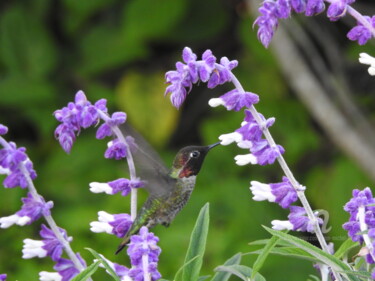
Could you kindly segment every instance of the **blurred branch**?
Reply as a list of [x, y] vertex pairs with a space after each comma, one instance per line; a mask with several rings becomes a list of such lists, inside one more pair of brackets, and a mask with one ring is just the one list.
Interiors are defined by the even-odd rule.
[[[344, 87], [340, 86], [340, 78], [338, 81], [326, 67], [322, 61], [314, 60], [320, 57], [317, 51], [309, 41], [303, 42], [307, 38], [301, 28], [296, 27], [296, 22], [288, 18], [287, 29], [281, 22], [271, 44], [271, 49], [279, 62], [282, 71], [297, 95], [335, 144], [343, 150], [348, 155], [358, 163], [371, 179], [375, 181], [375, 149], [373, 145], [374, 134], [374, 130], [360, 110], [352, 100]], [[247, 2], [254, 16], [258, 16], [257, 11], [259, 2], [248, 0]], [[344, 112], [336, 105], [332, 99], [331, 89], [335, 89], [335, 95], [345, 110]], [[287, 30], [293, 33], [297, 33], [296, 38], [297, 41], [293, 41]], [[306, 59], [312, 53], [317, 53], [310, 62]], [[307, 49], [305, 55], [300, 51], [304, 49]], [[323, 87], [329, 83], [329, 87]], [[315, 71], [311, 70], [315, 67]]]

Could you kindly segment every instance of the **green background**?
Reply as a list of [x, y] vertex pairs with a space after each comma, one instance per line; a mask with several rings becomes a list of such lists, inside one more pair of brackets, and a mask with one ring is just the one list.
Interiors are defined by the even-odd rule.
[[[300, 183], [307, 186], [307, 195], [313, 208], [327, 210], [330, 215], [328, 225], [333, 227], [327, 235], [327, 240], [334, 242], [337, 248], [347, 237], [341, 226], [348, 218], [342, 207], [350, 199], [352, 189], [371, 186], [371, 182], [356, 165], [331, 142], [303, 105], [299, 102], [280, 72], [271, 52], [265, 49], [256, 39], [256, 29], [252, 29], [253, 20], [242, 1], [134, 0], [130, 1], [108, 0], [36, 0], [32, 1], [1, 1], [0, 7], [0, 122], [10, 128], [6, 138], [26, 147], [38, 175], [35, 184], [45, 199], [54, 201], [53, 218], [75, 238], [71, 246], [88, 261], [93, 258], [84, 248], [89, 246], [116, 263], [129, 265], [125, 255], [113, 256], [120, 239], [107, 234], [90, 233], [89, 222], [97, 220], [97, 211], [104, 210], [110, 213], [129, 212], [129, 198], [90, 193], [88, 184], [93, 181], [105, 182], [124, 176], [126, 164], [103, 158], [107, 142], [95, 140], [95, 129], [82, 131], [69, 156], [64, 153], [53, 135], [57, 122], [51, 113], [74, 99], [76, 91], [83, 89], [91, 102], [106, 97], [111, 112], [122, 110], [127, 112], [129, 121], [152, 144], [169, 166], [175, 154], [184, 145], [214, 143], [221, 134], [233, 132], [243, 120], [243, 112], [228, 112], [223, 108], [209, 108], [207, 101], [230, 90], [230, 84], [208, 91], [203, 83], [194, 87], [183, 107], [178, 112], [163, 95], [165, 90], [164, 73], [175, 68], [175, 61], [180, 60], [183, 47], [190, 46], [199, 57], [205, 49], [211, 49], [217, 58], [224, 56], [239, 60], [239, 67], [234, 71], [246, 90], [259, 94], [260, 102], [256, 108], [267, 117], [275, 116], [276, 122], [271, 131], [276, 141], [286, 149], [285, 158]], [[253, 249], [247, 243], [270, 236], [260, 225], [269, 225], [272, 219], [285, 220], [288, 212], [271, 203], [253, 201], [249, 188], [249, 181], [279, 182], [283, 174], [277, 165], [264, 167], [256, 166], [237, 167], [232, 158], [245, 152], [233, 145], [216, 148], [210, 153], [198, 178], [196, 188], [189, 202], [168, 229], [158, 225], [153, 230], [160, 238], [161, 253], [159, 269], [164, 278], [171, 279], [182, 264], [193, 225], [200, 209], [206, 202], [210, 202], [210, 228], [202, 275], [213, 274], [213, 269], [238, 252], [246, 253]], [[41, 220], [29, 226], [0, 229], [0, 273], [8, 273], [8, 280], [38, 280], [38, 271], [52, 271], [53, 263], [47, 259], [21, 260], [22, 240], [26, 238], [38, 239]], [[317, 274], [309, 262], [271, 256], [260, 272], [269, 280], [305, 280], [309, 274]], [[20, 198], [26, 195], [25, 189], [0, 189], [0, 216], [8, 216], [17, 211], [21, 205]], [[346, 46], [348, 55], [355, 62], [359, 49], [351, 43]], [[251, 266], [256, 257], [248, 255], [243, 259], [243, 264]], [[359, 102], [367, 102], [367, 93], [355, 96]], [[337, 25], [338, 30], [342, 30], [342, 41], [348, 28]], [[99, 273], [95, 280], [110, 280]], [[140, 190], [140, 203], [144, 200], [146, 193]], [[314, 238], [302, 233], [302, 237], [314, 242]], [[330, 25], [329, 21], [323, 17], [323, 24]]]

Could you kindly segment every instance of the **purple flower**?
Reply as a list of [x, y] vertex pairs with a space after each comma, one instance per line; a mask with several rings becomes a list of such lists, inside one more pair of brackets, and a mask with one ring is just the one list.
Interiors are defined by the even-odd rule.
[[231, 81], [232, 77], [231, 70], [238, 65], [238, 61], [230, 61], [225, 57], [221, 58], [220, 64], [216, 63], [216, 58], [209, 49], [205, 51], [202, 56], [202, 60], [197, 60], [197, 57], [189, 47], [185, 47], [182, 56], [185, 63], [179, 62], [176, 63], [176, 70], [168, 71], [165, 76], [166, 82], [168, 85], [164, 95], [171, 94], [170, 97], [172, 103], [176, 108], [180, 107], [186, 98], [187, 94], [191, 91], [192, 85], [200, 81], [208, 83], [208, 88], [213, 88], [220, 84]]
[[259, 99], [258, 95], [255, 94], [250, 92], [239, 92], [239, 90], [238, 89], [234, 89], [221, 96], [220, 98], [216, 98], [210, 99], [209, 104], [210, 106], [215, 107], [221, 105], [225, 106], [227, 110], [231, 110], [238, 111], [245, 107], [249, 108], [250, 107], [254, 104], [258, 103]]
[[8, 274], [0, 274], [0, 281], [6, 281], [7, 275]]
[[353, 190], [353, 198], [344, 206], [344, 210], [350, 214], [350, 218], [349, 221], [343, 224], [343, 228], [348, 231], [349, 235], [354, 242], [359, 241], [361, 244], [363, 241], [363, 234], [361, 234], [361, 226], [359, 210], [362, 209], [363, 217], [363, 228], [375, 228], [374, 218], [375, 210], [375, 200], [372, 195], [371, 189], [367, 187], [362, 191], [357, 189]]
[[130, 180], [125, 178], [121, 178], [107, 183], [102, 183], [94, 182], [90, 183], [90, 190], [94, 193], [99, 193], [104, 192], [111, 195], [121, 192], [122, 196], [127, 196], [130, 192], [132, 187], [133, 188], [139, 188], [144, 186], [146, 182], [142, 181], [138, 178], [134, 180]]
[[105, 152], [105, 158], [110, 159], [108, 158], [113, 158], [117, 160], [119, 160], [123, 158], [126, 158], [127, 154], [127, 148], [125, 144], [118, 139], [117, 138], [112, 141], [108, 143], [108, 147], [106, 151]]
[[[353, 41], [358, 41], [359, 46], [360, 45], [365, 45], [370, 38], [371, 40], [372, 34], [368, 27], [364, 26], [361, 22], [357, 22], [357, 26], [356, 26], [349, 31], [347, 35], [348, 39], [352, 40]], [[369, 24], [372, 28], [375, 28], [375, 16], [370, 17], [368, 16], [364, 16], [365, 19]]]
[[3, 182], [4, 187], [8, 188], [12, 188], [18, 186], [22, 188], [27, 188], [28, 184], [26, 177], [21, 166], [25, 169], [31, 179], [35, 179], [37, 176], [32, 163], [29, 159], [26, 154], [26, 149], [23, 147], [18, 148], [14, 142], [8, 142], [0, 136], [0, 145], [4, 146], [0, 151], [0, 165], [1, 169], [7, 176]]
[[55, 129], [55, 136], [58, 140], [63, 149], [68, 153], [70, 152], [77, 135], [80, 133], [81, 128], [87, 128], [91, 126], [96, 125], [100, 120], [100, 114], [106, 114], [107, 110], [106, 105], [106, 100], [102, 99], [98, 101], [93, 105], [88, 101], [83, 91], [77, 91], [74, 104], [73, 102], [68, 103], [67, 107], [55, 111], [54, 114], [55, 118], [62, 123]]
[[[309, 219], [304, 208], [303, 207], [295, 206], [291, 206], [290, 209], [290, 213], [288, 216], [289, 221], [283, 221], [275, 220], [271, 222], [273, 226], [272, 228], [278, 230], [285, 230], [283, 229], [298, 231], [307, 232], [305, 231], [313, 233], [314, 231], [314, 222]], [[315, 213], [316, 219], [320, 225], [321, 224], [323, 223], [323, 220], [317, 216], [319, 214]]]
[[258, 201], [268, 200], [270, 202], [275, 202], [279, 204], [283, 208], [289, 208], [291, 204], [297, 201], [298, 197], [296, 192], [292, 185], [287, 177], [283, 177], [283, 182], [279, 183], [264, 184], [256, 181], [251, 181], [250, 189], [254, 195], [253, 200]]
[[120, 238], [124, 237], [130, 228], [132, 224], [131, 216], [127, 214], [113, 214], [113, 215], [103, 211], [98, 211], [98, 221], [91, 222], [90, 225], [91, 226], [90, 231], [98, 233], [105, 232], [109, 234], [113, 234]]
[[[75, 267], [72, 261], [67, 259], [61, 258], [61, 260], [60, 258], [54, 267], [54, 269], [58, 272], [49, 273], [51, 272], [40, 272], [40, 280], [51, 280], [68, 281], [70, 280], [79, 273], [79, 270], [75, 268]], [[80, 260], [82, 264], [86, 264], [85, 263], [78, 253], [77, 256], [79, 260]]]
[[276, 2], [272, 1], [264, 1], [262, 5], [258, 10], [261, 15], [255, 20], [254, 25], [258, 25], [258, 33], [257, 31], [258, 40], [267, 48], [271, 41], [275, 31], [278, 26], [278, 15], [277, 11], [278, 7]]
[[325, 7], [325, 4], [323, 0], [307, 0], [307, 4], [305, 12], [306, 17], [307, 16], [311, 16], [316, 15], [324, 11]]
[[356, 0], [333, 0], [328, 8], [327, 12], [327, 16], [329, 17], [331, 21], [336, 21], [342, 17], [344, 17], [346, 13], [348, 5], [349, 5], [355, 1]]
[[284, 148], [282, 146], [278, 145], [275, 147], [271, 147], [266, 140], [263, 140], [256, 142], [252, 148], [251, 149], [252, 154], [256, 157], [257, 161], [257, 164], [262, 165], [273, 164], [274, 162], [277, 158], [278, 157], [285, 152]]
[[0, 125], [0, 135], [4, 135], [7, 134], [8, 130], [9, 129], [5, 126], [1, 124]]
[[[159, 239], [152, 233], [148, 232], [147, 227], [142, 227], [140, 230], [138, 235], [132, 235], [127, 252], [133, 266], [129, 272], [129, 276], [133, 278], [134, 280], [139, 281], [143, 280], [143, 276], [146, 274], [150, 275], [152, 280], [158, 280], [161, 276], [157, 270], [157, 266], [158, 258], [160, 254], [161, 250], [157, 245]], [[146, 268], [144, 268], [144, 264], [148, 264]]]
[[53, 206], [52, 200], [46, 203], [42, 197], [37, 200], [28, 192], [28, 197], [22, 198], [23, 204], [20, 211], [17, 212], [13, 215], [6, 217], [0, 218], [0, 228], [7, 228], [14, 224], [22, 226], [26, 224], [30, 224], [38, 219], [43, 215], [45, 216], [50, 215], [50, 210]]
[[[42, 223], [40, 234], [43, 240], [39, 240], [25, 239], [24, 242], [23, 251], [22, 249], [24, 259], [27, 259], [35, 257], [44, 258], [42, 257], [50, 256], [52, 260], [57, 262], [61, 257], [63, 250], [63, 245], [61, 241], [56, 238], [55, 233]], [[73, 237], [68, 237], [65, 229], [59, 228], [59, 230], [62, 235], [67, 242], [71, 242]]]

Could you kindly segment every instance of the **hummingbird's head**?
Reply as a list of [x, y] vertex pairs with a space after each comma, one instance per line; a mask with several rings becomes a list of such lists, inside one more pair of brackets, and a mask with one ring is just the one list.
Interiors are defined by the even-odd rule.
[[173, 165], [173, 172], [177, 173], [176, 177], [182, 178], [186, 177], [195, 176], [199, 173], [204, 160], [209, 150], [214, 147], [220, 144], [220, 142], [207, 146], [188, 146], [181, 149], [177, 154], [174, 160]]

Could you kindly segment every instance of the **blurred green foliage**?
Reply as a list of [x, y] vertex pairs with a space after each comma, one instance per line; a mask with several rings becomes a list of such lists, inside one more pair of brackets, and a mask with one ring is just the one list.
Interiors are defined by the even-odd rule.
[[[209, 47], [217, 57], [225, 56], [239, 60], [240, 65], [235, 72], [247, 90], [259, 93], [261, 100], [257, 107], [266, 117], [275, 116], [277, 120], [271, 131], [277, 141], [286, 148], [285, 157], [300, 182], [308, 187], [308, 197], [314, 208], [329, 210], [332, 229], [326, 236], [339, 245], [347, 238], [340, 225], [348, 218], [342, 208], [354, 187], [361, 188], [371, 184], [354, 163], [334, 147], [314, 124], [305, 108], [291, 93], [270, 53], [257, 42], [255, 32], [251, 29], [252, 21], [244, 12], [241, 1], [188, 0], [105, 0], [59, 1], [35, 0], [31, 1], [3, 1], [0, 6], [0, 122], [10, 127], [8, 138], [27, 148], [38, 174], [35, 184], [46, 199], [54, 201], [53, 216], [61, 227], [65, 228], [74, 239], [72, 247], [89, 260], [92, 256], [83, 248], [90, 247], [116, 262], [124, 264], [128, 262], [124, 255], [113, 256], [120, 239], [104, 234], [94, 234], [89, 231], [89, 223], [97, 219], [97, 211], [104, 210], [110, 213], [129, 212], [129, 198], [89, 193], [88, 185], [92, 181], [109, 181], [125, 175], [126, 164], [102, 158], [107, 143], [95, 139], [94, 130], [82, 132], [69, 155], [65, 155], [52, 136], [56, 123], [52, 115], [53, 111], [66, 105], [78, 89], [84, 90], [91, 101], [106, 97], [112, 111], [125, 109], [134, 125], [158, 150], [167, 163], [171, 163], [179, 146], [200, 142], [206, 144], [215, 142], [220, 134], [231, 132], [238, 127], [243, 117], [243, 113], [226, 112], [222, 109], [210, 109], [206, 103], [210, 96], [203, 87], [193, 88], [186, 105], [179, 114], [163, 96], [163, 72], [173, 68], [184, 46], [190, 46], [198, 55]], [[237, 167], [232, 158], [242, 151], [234, 146], [216, 148], [207, 158], [191, 200], [168, 229], [158, 225], [154, 230], [160, 238], [160, 245], [163, 251], [160, 258], [160, 272], [167, 278], [172, 278], [183, 261], [189, 240], [189, 236], [199, 211], [207, 201], [211, 205], [210, 227], [202, 274], [213, 274], [213, 269], [238, 252], [250, 252], [249, 242], [270, 236], [260, 225], [269, 225], [272, 219], [285, 219], [288, 212], [273, 204], [252, 201], [249, 189], [249, 181], [278, 182], [282, 175], [277, 165], [269, 167]], [[0, 230], [0, 273], [7, 272], [10, 280], [38, 280], [38, 271], [53, 271], [51, 262], [46, 259], [21, 260], [22, 240], [26, 238], [38, 239], [39, 221], [30, 226]], [[302, 280], [315, 271], [308, 262], [271, 256], [260, 273], [270, 280]], [[12, 190], [0, 189], [0, 216], [8, 216], [19, 209], [21, 196], [25, 196], [26, 191], [16, 188]], [[241, 263], [251, 266], [256, 257], [246, 256]], [[223, 87], [211, 92], [218, 96], [228, 88]], [[147, 195], [140, 191], [140, 203]], [[104, 274], [96, 280], [107, 280]]]

